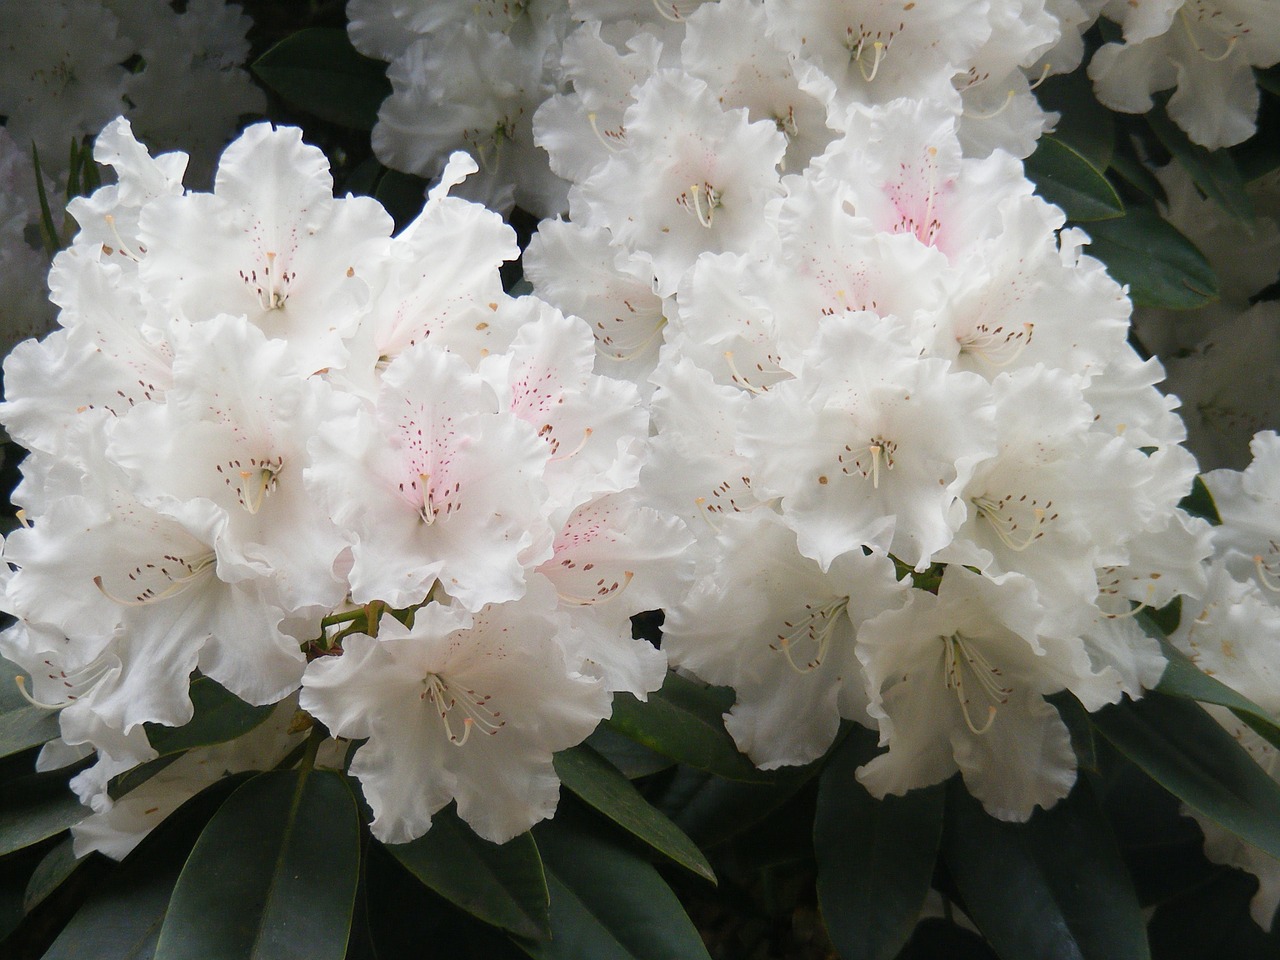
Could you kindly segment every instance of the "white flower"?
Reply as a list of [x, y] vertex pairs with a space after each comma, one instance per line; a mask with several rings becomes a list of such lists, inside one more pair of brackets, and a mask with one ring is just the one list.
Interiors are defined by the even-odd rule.
[[1094, 56], [1087, 68], [1100, 101], [1113, 110], [1140, 114], [1153, 108], [1152, 93], [1176, 86], [1167, 108], [1170, 116], [1194, 143], [1213, 149], [1236, 145], [1255, 133], [1259, 95], [1252, 67], [1268, 67], [1280, 60], [1280, 10], [1275, 5], [1247, 0], [1139, 0], [1121, 5], [1113, 1], [1104, 12], [1124, 21], [1124, 44], [1106, 43]]
[[750, 122], [744, 109], [724, 111], [706, 84], [678, 70], [661, 70], [636, 91], [636, 101], [624, 115], [628, 148], [611, 156], [570, 198], [574, 211], [581, 205], [588, 221], [608, 226], [616, 243], [653, 267], [656, 292], [664, 297], [674, 292], [683, 274], [703, 251], [744, 250], [761, 229], [761, 216], [766, 199], [781, 192], [777, 168], [787, 147], [785, 139], [772, 122]]
[[992, 580], [955, 565], [948, 566], [936, 595], [914, 589], [905, 608], [885, 612], [863, 625], [858, 637], [858, 655], [867, 673], [872, 713], [880, 722], [881, 743], [890, 748], [858, 771], [858, 779], [878, 798], [942, 781], [959, 769], [970, 792], [999, 819], [1025, 821], [1037, 805], [1047, 809], [1068, 793], [1076, 778], [1076, 758], [1065, 723], [1043, 696], [1092, 683], [1089, 659], [1081, 640], [1054, 636], [1030, 581], [1013, 574]]
[[368, 739], [356, 752], [349, 771], [360, 779], [375, 816], [372, 831], [382, 842], [404, 842], [426, 833], [433, 814], [454, 798], [460, 815], [483, 838], [499, 843], [509, 840], [556, 810], [559, 782], [552, 765], [552, 754], [581, 742], [611, 709], [603, 683], [577, 673], [558, 645], [551, 590], [532, 590], [522, 602], [485, 607], [472, 616], [436, 604], [418, 611], [413, 628], [406, 628], [388, 614], [380, 621], [378, 639], [357, 634], [344, 639], [342, 656], [313, 660], [304, 676], [300, 704], [339, 736]]
[[493, 389], [459, 359], [424, 342], [402, 353], [385, 370], [374, 415], [362, 413], [346, 424], [319, 435], [312, 444], [313, 465], [305, 474], [337, 523], [352, 539], [353, 565], [348, 576], [352, 598], [358, 604], [380, 599], [397, 608], [421, 602], [438, 579], [445, 591], [471, 609], [516, 598], [524, 594], [524, 564], [539, 562], [549, 554], [551, 539], [543, 473], [551, 451], [530, 425], [499, 409]]
[[978, 463], [995, 453], [994, 408], [990, 385], [972, 373], [951, 371], [946, 360], [919, 357], [897, 322], [867, 313], [849, 313], [828, 317], [814, 344], [802, 375], [754, 398], [741, 429], [741, 452], [756, 464], [756, 490], [780, 497], [783, 516], [797, 533], [801, 552], [827, 568], [835, 557], [864, 546], [891, 553], [922, 570], [934, 554], [950, 543], [967, 512], [959, 497]]
[[664, 647], [675, 665], [692, 671], [709, 682], [733, 686], [737, 701], [725, 718], [727, 727], [742, 751], [763, 769], [806, 763], [822, 756], [831, 745], [842, 717], [867, 725], [865, 682], [853, 641], [862, 622], [903, 602], [910, 586], [896, 582], [893, 564], [885, 556], [854, 551], [836, 558], [826, 571], [797, 551], [795, 536], [772, 511], [762, 509], [751, 514], [719, 517], [718, 562], [703, 571], [688, 599], [671, 610], [664, 625]]

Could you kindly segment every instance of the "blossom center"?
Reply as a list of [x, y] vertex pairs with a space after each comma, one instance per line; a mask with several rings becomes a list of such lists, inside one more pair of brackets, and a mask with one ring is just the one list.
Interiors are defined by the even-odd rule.
[[787, 633], [778, 633], [770, 648], [783, 654], [792, 668], [799, 673], [808, 673], [820, 666], [829, 650], [831, 639], [840, 621], [841, 615], [847, 610], [850, 598], [840, 597], [821, 605], [810, 603], [804, 604], [803, 613], [782, 622]]
[[450, 681], [435, 672], [423, 678], [420, 699], [431, 702], [439, 717], [449, 741], [458, 746], [465, 744], [475, 729], [486, 735], [494, 735], [507, 723], [500, 711], [490, 709], [491, 694], [478, 694], [475, 690]]
[[894, 467], [897, 445], [894, 441], [878, 436], [869, 441], [867, 445], [862, 447], [845, 446], [837, 458], [845, 475], [859, 474], [864, 478], [870, 478], [874, 488], [879, 489], [881, 469], [889, 470]]
[[1043, 536], [1045, 525], [1057, 519], [1060, 514], [1052, 512], [1053, 500], [1046, 500], [1042, 506], [1039, 501], [1025, 494], [1017, 495], [1011, 493], [997, 499], [985, 494], [971, 498], [970, 501], [978, 511], [978, 517], [986, 519], [997, 536], [1004, 545], [1015, 552], [1021, 552]]
[[[998, 706], [1006, 704], [1013, 691], [1011, 687], [1005, 686], [1003, 672], [986, 658], [973, 642], [958, 632], [943, 638], [944, 678], [946, 689], [955, 690], [966, 725], [976, 735], [985, 734], [990, 728], [996, 716]], [[972, 701], [965, 685], [966, 672], [974, 679], [969, 685], [969, 691], [973, 691], [975, 682], [980, 696], [987, 701], [987, 718], [981, 727], [975, 725], [970, 712]]]

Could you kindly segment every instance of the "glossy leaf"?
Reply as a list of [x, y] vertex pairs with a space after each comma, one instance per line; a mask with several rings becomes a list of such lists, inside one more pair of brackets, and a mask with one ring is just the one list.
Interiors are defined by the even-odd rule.
[[10, 756], [58, 737], [60, 732], [57, 712], [40, 708], [29, 703], [19, 692], [17, 677], [26, 675], [17, 666], [0, 657], [0, 758]]
[[637, 779], [671, 767], [675, 764], [672, 759], [656, 752], [629, 738], [610, 729], [607, 725], [601, 724], [584, 742], [622, 772], [629, 779]]
[[66, 837], [44, 856], [31, 875], [24, 889], [23, 900], [23, 911], [28, 913], [41, 903], [68, 878], [84, 861], [75, 857], [72, 838]]
[[1146, 114], [1147, 122], [1156, 136], [1173, 157], [1185, 170], [1201, 193], [1216, 203], [1231, 216], [1245, 223], [1252, 223], [1255, 215], [1253, 202], [1245, 191], [1244, 181], [1230, 153], [1225, 150], [1209, 150], [1190, 141], [1185, 133], [1170, 120], [1162, 107], [1158, 106]]
[[786, 804], [815, 774], [820, 764], [815, 763], [802, 768], [785, 768], [775, 772], [773, 782], [761, 783], [726, 780], [695, 768], [682, 767], [670, 781], [658, 802], [663, 811], [688, 835], [705, 848], [726, 842], [756, 826]]
[[62, 770], [50, 773], [33, 774], [0, 784], [0, 857], [32, 845], [57, 834], [88, 816], [90, 811], [67, 786], [68, 774]]
[[1075, 151], [1097, 170], [1107, 170], [1115, 150], [1115, 125], [1114, 114], [1099, 103], [1094, 95], [1092, 84], [1084, 71], [1078, 71], [1047, 77], [1035, 90], [1036, 98], [1044, 110], [1059, 112], [1059, 118], [1054, 126], [1053, 137]]
[[1152, 691], [1138, 701], [1108, 706], [1092, 715], [1095, 726], [1109, 742], [1167, 790], [1210, 819], [1273, 856], [1280, 859], [1280, 784], [1270, 778], [1235, 740], [1196, 703]]
[[1077, 221], [1105, 220], [1122, 216], [1125, 211], [1124, 205], [1103, 173], [1076, 150], [1051, 135], [1043, 135], [1038, 142], [1037, 149], [1025, 162], [1026, 175], [1037, 184], [1037, 192], [1048, 201], [1062, 208], [1070, 220]]
[[204, 824], [242, 778], [224, 780], [187, 802], [149, 834], [109, 878], [109, 882], [98, 884], [84, 905], [74, 915], [41, 960], [150, 960], [154, 955], [161, 925], [181, 869]]
[[291, 770], [261, 774], [248, 781], [225, 802], [202, 833], [180, 875], [162, 927], [155, 954], [156, 960], [340, 960], [345, 956], [359, 870], [360, 834], [356, 802], [342, 775], [329, 771], [302, 772]]
[[1088, 232], [1093, 240], [1087, 251], [1104, 262], [1113, 277], [1130, 286], [1130, 296], [1136, 305], [1177, 309], [1190, 309], [1202, 306], [1216, 299], [1219, 294], [1217, 277], [1200, 251], [1184, 236], [1152, 210], [1131, 207], [1123, 218], [1088, 224]]
[[647, 702], [641, 702], [629, 694], [620, 694], [614, 697], [612, 717], [605, 722], [611, 729], [679, 762], [734, 780], [766, 782], [770, 779], [741, 754], [725, 729], [722, 716], [732, 706], [733, 694], [724, 688], [706, 687], [673, 673], [669, 673], [663, 687], [650, 695]]
[[388, 169], [378, 181], [374, 196], [393, 217], [397, 234], [419, 215], [425, 205], [427, 181], [414, 175]]
[[555, 755], [555, 768], [564, 787], [637, 838], [692, 872], [714, 883], [716, 879], [712, 868], [699, 848], [666, 816], [654, 808], [615, 766], [584, 744]]
[[931, 884], [943, 825], [945, 791], [943, 784], [877, 800], [856, 780], [855, 771], [875, 754], [875, 735], [866, 730], [848, 737], [829, 757], [820, 778], [813, 837], [817, 866], [817, 894], [827, 930], [842, 960], [893, 960], [911, 937]]
[[1202, 960], [1206, 958], [1229, 958], [1233, 960], [1273, 960], [1280, 955], [1280, 925], [1273, 921], [1270, 933], [1259, 927], [1249, 913], [1249, 901], [1257, 884], [1253, 878], [1239, 871], [1223, 870], [1209, 882], [1160, 906], [1155, 912], [1150, 924], [1151, 945], [1157, 960]]
[[1037, 809], [1029, 822], [1020, 825], [991, 818], [958, 778], [951, 782], [947, 800], [948, 822], [943, 844], [944, 856], [970, 916], [1003, 960], [1023, 960], [1034, 957], [1067, 960], [1140, 960], [1149, 956], [1142, 915], [1132, 884], [1114, 838], [1088, 783], [1080, 780], [1070, 795], [1048, 810]]
[[537, 825], [533, 830], [544, 859], [551, 898], [550, 913], [554, 937], [548, 941], [519, 941], [523, 949], [537, 960], [684, 960], [709, 960], [703, 941], [672, 891], [651, 865], [609, 839], [601, 830], [579, 818], [561, 817]]
[[479, 837], [459, 818], [452, 805], [433, 815], [431, 827], [424, 836], [406, 844], [385, 844], [385, 849], [425, 885], [460, 908], [486, 922], [527, 938], [544, 938], [550, 935], [548, 915], [549, 894], [538, 849], [531, 835], [526, 833], [501, 846]]
[[1211, 493], [1201, 477], [1197, 476], [1193, 480], [1191, 492], [1179, 503], [1179, 507], [1194, 516], [1200, 517], [1214, 525], [1220, 525], [1222, 521]]
[[349, 42], [345, 29], [312, 27], [290, 35], [265, 52], [252, 66], [253, 72], [271, 89], [292, 105], [321, 119], [354, 129], [368, 131], [374, 126], [380, 105], [392, 91], [385, 74], [386, 64], [360, 55]]
[[1280, 728], [1265, 710], [1231, 688], [1200, 670], [1185, 654], [1163, 638], [1159, 638], [1168, 664], [1156, 688], [1161, 693], [1180, 698], [1227, 707], [1274, 747], [1280, 750]]
[[145, 724], [148, 740], [161, 756], [176, 754], [190, 749], [224, 743], [247, 734], [265, 721], [275, 709], [275, 705], [253, 706], [240, 699], [209, 677], [199, 677], [191, 683], [190, 694], [194, 710], [192, 720], [180, 727], [170, 727], [154, 724]]

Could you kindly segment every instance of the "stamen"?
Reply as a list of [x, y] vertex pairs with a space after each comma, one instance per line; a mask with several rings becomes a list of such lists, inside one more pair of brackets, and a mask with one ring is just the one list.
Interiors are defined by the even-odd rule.
[[560, 462], [570, 459], [575, 456], [583, 450], [593, 433], [593, 429], [589, 427], [585, 427], [583, 432], [583, 436], [579, 443], [570, 453], [551, 457], [548, 461], [549, 463]]
[[[589, 112], [587, 116], [591, 129], [597, 138], [606, 149], [613, 153], [619, 152], [621, 148], [617, 143], [611, 142], [600, 130], [597, 125], [597, 114], [594, 112]], [[618, 140], [622, 139], [622, 134], [614, 135], [612, 131], [608, 131], [610, 136], [614, 136]]]
[[250, 485], [249, 481], [255, 476], [254, 471], [240, 471], [241, 482], [240, 487], [241, 494], [240, 498], [246, 509], [252, 516], [257, 514], [267, 494], [275, 488], [277, 472], [265, 466], [256, 471], [257, 482]]
[[[95, 576], [92, 581], [102, 594], [114, 602], [127, 607], [140, 607], [170, 599], [186, 591], [213, 569], [216, 559], [214, 552], [209, 552], [193, 563], [172, 555], [166, 555], [160, 564], [146, 564], [137, 568], [129, 575], [129, 579], [136, 581], [143, 575], [157, 572], [170, 581], [168, 586], [157, 592], [151, 587], [146, 587], [131, 600], [118, 597], [105, 588], [102, 576]], [[171, 575], [166, 564], [173, 564], [186, 569], [187, 573], [178, 577]]]
[[[1005, 546], [1016, 552], [1022, 552], [1043, 535], [1043, 529], [1046, 522], [1056, 519], [1058, 514], [1048, 515], [1047, 510], [1052, 507], [1052, 501], [1047, 501], [1042, 508], [1034, 499], [1028, 502], [1025, 494], [1015, 502], [1011, 493], [997, 501], [984, 494], [970, 500], [977, 510], [979, 516], [987, 520], [998, 537]], [[1031, 507], [1033, 519], [1029, 530], [1019, 535], [1019, 522], [1012, 508], [1024, 504]]]
[[561, 601], [571, 605], [582, 606], [592, 606], [606, 602], [620, 595], [628, 587], [634, 576], [633, 571], [624, 571], [622, 580], [606, 586], [604, 579], [597, 582], [598, 589], [595, 596], [585, 598], [557, 591], [557, 595]]
[[659, 15], [670, 22], [677, 23], [684, 23], [675, 4], [661, 0], [653, 0], [653, 4]]
[[723, 354], [730, 371], [732, 380], [737, 384], [753, 394], [758, 395], [768, 392], [768, 387], [759, 386], [755, 386], [742, 375], [734, 363], [734, 351], [725, 351]]
[[[449, 741], [458, 747], [464, 745], [476, 728], [486, 735], [495, 735], [506, 723], [499, 712], [487, 707], [492, 695], [478, 695], [475, 690], [454, 685], [437, 674], [432, 673], [423, 678], [424, 689], [419, 698], [431, 701], [440, 717]], [[462, 733], [456, 733], [451, 722], [450, 715], [455, 708], [460, 708]]]
[[[812, 671], [821, 665], [829, 649], [831, 638], [840, 620], [840, 615], [848, 608], [849, 598], [845, 597], [831, 601], [815, 610], [811, 603], [803, 605], [807, 615], [797, 623], [786, 621], [782, 624], [791, 630], [785, 634], [777, 634], [776, 643], [770, 643], [770, 648], [783, 653], [792, 669], [798, 673], [804, 674]], [[795, 660], [794, 647], [805, 642], [812, 642], [816, 647], [814, 655], [802, 665]]]
[[1149, 583], [1147, 586], [1146, 597], [1136, 605], [1124, 612], [1103, 614], [1108, 619], [1120, 619], [1134, 617], [1144, 610], [1148, 608], [1149, 602], [1154, 595], [1155, 589], [1155, 583]]
[[[944, 681], [947, 688], [955, 690], [966, 726], [976, 735], [981, 736], [991, 728], [997, 713], [997, 706], [1006, 704], [1013, 688], [1002, 685], [1002, 671], [990, 663], [977, 648], [965, 643], [963, 638], [958, 632], [948, 637], [944, 637]], [[970, 700], [964, 689], [963, 669], [966, 664], [985, 694], [993, 703], [989, 704], [986, 722], [980, 727], [976, 726], [969, 712]]]
[[878, 72], [878, 68], [886, 52], [885, 44], [878, 40], [873, 42], [874, 57], [872, 66], [869, 74], [862, 63], [860, 58], [862, 50], [862, 42], [859, 43], [858, 50], [855, 59], [858, 63], [860, 72], [866, 82], [870, 83], [874, 80]]
[[990, 329], [985, 323], [978, 324], [972, 333], [960, 341], [962, 351], [975, 355], [991, 366], [998, 368], [1006, 367], [1015, 362], [1031, 342], [1035, 325], [1031, 322], [1023, 322], [1020, 329], [1006, 330], [1002, 324]]
[[[695, 184], [690, 187], [692, 199], [688, 199], [688, 195], [682, 195], [682, 199], [687, 209], [691, 207], [700, 224], [705, 228], [711, 229], [713, 222], [713, 212], [720, 204], [720, 196], [710, 184], [705, 183], [700, 186]], [[703, 210], [704, 194], [706, 210]]]
[[1224, 51], [1216, 56], [1208, 55], [1206, 48], [1199, 43], [1191, 28], [1190, 20], [1186, 14], [1185, 10], [1179, 10], [1179, 16], [1189, 40], [1203, 59], [1211, 63], [1222, 62], [1232, 53], [1239, 39], [1238, 35], [1227, 38], [1227, 45]]
[[655, 339], [659, 337], [667, 321], [664, 315], [644, 340], [631, 351], [624, 353], [611, 353], [604, 349], [605, 343], [597, 337], [597, 347], [602, 358], [617, 362], [629, 362], [635, 359], [644, 352]]
[[1005, 99], [999, 107], [988, 113], [976, 113], [968, 111], [964, 112], [966, 116], [972, 119], [982, 121], [993, 119], [1003, 113], [1013, 101], [1016, 93], [1015, 89], [1009, 89]]
[[1253, 559], [1256, 571], [1261, 585], [1270, 591], [1280, 593], [1280, 580], [1276, 579], [1271, 575], [1269, 567], [1265, 562], [1261, 555], [1255, 555]]
[[[866, 447], [856, 448], [846, 445], [837, 458], [843, 473], [851, 476], [855, 471], [865, 478], [870, 477], [874, 488], [878, 490], [881, 472], [881, 459], [886, 470], [892, 469], [895, 465], [894, 454], [896, 450], [896, 443], [876, 437]], [[864, 455], [870, 456], [870, 463], [864, 467], [862, 460]]]
[[429, 474], [419, 473], [418, 479], [422, 500], [422, 506], [419, 512], [420, 517], [427, 526], [434, 525], [438, 512], [438, 508], [434, 506], [432, 500]]
[[42, 709], [58, 711], [66, 708], [89, 692], [114, 669], [120, 669], [121, 663], [115, 655], [105, 654], [69, 674], [54, 666], [51, 661], [45, 660], [44, 665], [55, 672], [47, 674], [50, 680], [60, 683], [67, 689], [61, 702], [46, 703], [36, 699], [26, 688], [26, 678], [20, 675], [15, 678], [15, 682], [23, 698], [32, 705]]
[[118, 230], [114, 216], [110, 214], [105, 214], [104, 217], [110, 231], [116, 242], [116, 248], [121, 254], [134, 261], [139, 262], [140, 258], [128, 245], [123, 239]]
[[1049, 76], [1052, 68], [1052, 64], [1046, 63], [1043, 67], [1041, 75], [1039, 79], [1029, 85], [1029, 90], [1033, 91], [1043, 84]]

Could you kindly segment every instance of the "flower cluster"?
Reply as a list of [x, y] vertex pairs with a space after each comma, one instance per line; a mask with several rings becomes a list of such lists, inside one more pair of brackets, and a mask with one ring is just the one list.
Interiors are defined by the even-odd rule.
[[684, 518], [697, 536], [699, 571], [691, 596], [668, 612], [663, 647], [677, 666], [737, 691], [726, 725], [742, 750], [763, 768], [806, 763], [825, 754], [843, 717], [878, 729], [886, 751], [859, 772], [877, 797], [941, 781], [957, 771], [993, 815], [1019, 820], [1067, 795], [1077, 764], [1066, 726], [1045, 697], [1066, 689], [1091, 711], [1154, 685], [1165, 665], [1157, 645], [1130, 619], [1131, 604], [1160, 604], [1199, 587], [1206, 526], [1177, 509], [1196, 470], [1178, 418], [1154, 386], [1163, 372], [1126, 344], [1130, 305], [1123, 291], [1083, 249], [1088, 238], [1036, 195], [1012, 149], [1039, 134], [1044, 115], [1021, 113], [1014, 94], [998, 117], [974, 110], [980, 78], [1033, 69], [1070, 29], [1052, 18], [1013, 23], [996, 2], [962, 16], [949, 5], [724, 1], [681, 12], [680, 22], [587, 21], [565, 40], [566, 57], [597, 66], [573, 75], [572, 90], [541, 107], [533, 126], [556, 171], [571, 180], [568, 220], [543, 222], [525, 257], [537, 294], [591, 321], [602, 352], [596, 369], [648, 382], [656, 434], [640, 485], [651, 504]]
[[237, 5], [220, 0], [190, 0], [179, 14], [167, 0], [57, 0], [36, 4], [12, 0], [0, 0], [0, 23], [5, 24], [0, 51], [0, 247], [0, 356], [26, 337], [43, 335], [53, 327], [55, 315], [47, 299], [48, 259], [33, 246], [42, 218], [31, 151], [36, 150], [52, 210], [57, 213], [60, 196], [69, 195], [68, 170], [82, 138], [97, 134], [112, 118], [124, 113], [147, 142], [164, 149], [183, 148], [192, 159], [188, 182], [207, 181], [216, 157], [244, 114], [260, 114], [267, 102], [242, 66], [250, 48], [245, 35], [252, 24]]
[[293, 698], [337, 737], [366, 740], [350, 763], [373, 809], [375, 835], [397, 842], [421, 835], [447, 801], [485, 838], [505, 841], [554, 810], [558, 789], [551, 753], [582, 741], [608, 712], [616, 689], [642, 696], [661, 685], [666, 661], [652, 646], [631, 639], [629, 616], [668, 603], [688, 572], [678, 558], [690, 541], [680, 522], [639, 504], [633, 494], [648, 420], [635, 386], [592, 374], [593, 340], [586, 325], [537, 300], [504, 295], [497, 266], [517, 253], [513, 234], [497, 215], [448, 194], [475, 166], [455, 157], [417, 220], [393, 238], [391, 217], [369, 198], [333, 199], [327, 160], [292, 128], [251, 127], [223, 153], [212, 193], [183, 192], [183, 154], [150, 157], [121, 118], [99, 136], [94, 156], [114, 168], [119, 181], [69, 205], [82, 228], [49, 277], [62, 329], [16, 348], [5, 365], [4, 425], [30, 452], [16, 497], [27, 524], [7, 538], [5, 607], [19, 618], [0, 649], [33, 675], [33, 700], [59, 707], [63, 742], [45, 762], [96, 749], [101, 763], [79, 779], [82, 796], [107, 812], [106, 779], [154, 755], [142, 724], [181, 725], [191, 718], [190, 677], [197, 670], [253, 705]]
[[[1204, 671], [1249, 698], [1271, 716], [1280, 715], [1280, 436], [1268, 430], [1255, 435], [1250, 446], [1254, 458], [1245, 470], [1218, 469], [1203, 476], [1223, 523], [1212, 530], [1212, 555], [1206, 562], [1205, 587], [1183, 600], [1180, 625], [1170, 639]], [[1245, 869], [1259, 878], [1259, 887], [1251, 902], [1252, 917], [1263, 929], [1270, 929], [1280, 900], [1280, 861], [1242, 840], [1209, 819], [1184, 806], [1184, 812], [1196, 817], [1205, 835], [1205, 851], [1210, 860]], [[1280, 752], [1227, 708], [1210, 706], [1209, 710], [1273, 778], [1280, 779]]]

